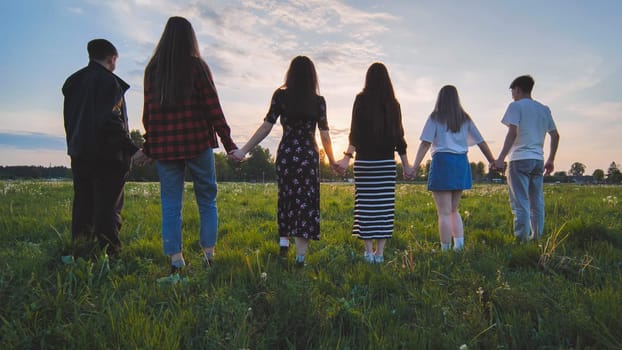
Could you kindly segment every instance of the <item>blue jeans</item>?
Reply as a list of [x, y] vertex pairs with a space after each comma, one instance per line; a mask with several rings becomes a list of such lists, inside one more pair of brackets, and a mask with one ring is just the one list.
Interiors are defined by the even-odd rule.
[[529, 240], [537, 240], [542, 234], [544, 226], [544, 206], [543, 183], [544, 161], [533, 159], [525, 159], [523, 160], [510, 161], [508, 169], [508, 178], [510, 202], [514, 217], [514, 235], [519, 239], [524, 241]]
[[214, 247], [217, 239], [218, 215], [216, 203], [217, 189], [213, 150], [210, 148], [194, 159], [167, 161], [157, 161], [156, 165], [160, 182], [160, 191], [162, 214], [162, 234], [164, 254], [170, 255], [182, 252], [182, 214], [185, 168], [189, 169], [194, 185], [195, 195], [199, 211], [200, 223], [200, 230], [199, 234], [200, 244], [203, 248]]

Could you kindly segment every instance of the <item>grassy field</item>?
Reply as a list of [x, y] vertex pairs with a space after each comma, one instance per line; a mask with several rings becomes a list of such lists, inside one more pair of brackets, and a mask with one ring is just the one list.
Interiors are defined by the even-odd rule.
[[0, 182], [0, 349], [64, 348], [79, 349], [460, 349], [622, 349], [622, 187], [557, 185], [545, 186], [546, 212], [546, 236], [538, 243], [516, 245], [511, 234], [512, 219], [505, 185], [481, 185], [466, 193], [461, 206], [466, 232], [466, 249], [460, 253], [439, 251], [435, 209], [431, 196], [421, 184], [397, 185], [395, 235], [388, 243], [383, 266], [364, 264], [362, 242], [350, 236], [353, 202], [353, 184], [321, 184], [322, 240], [311, 243], [307, 266], [299, 270], [293, 263], [293, 251], [285, 263], [277, 257], [276, 184], [219, 184], [219, 237], [214, 267], [208, 271], [202, 268], [198, 243], [198, 215], [191, 186], [186, 188], [184, 215], [184, 243], [189, 282], [161, 287], [155, 281], [168, 273], [168, 260], [161, 250], [159, 190], [155, 183], [129, 183], [126, 188], [121, 260], [106, 266], [103, 258], [93, 261], [78, 260], [74, 265], [63, 265], [59, 259], [70, 243], [71, 184], [67, 182]]

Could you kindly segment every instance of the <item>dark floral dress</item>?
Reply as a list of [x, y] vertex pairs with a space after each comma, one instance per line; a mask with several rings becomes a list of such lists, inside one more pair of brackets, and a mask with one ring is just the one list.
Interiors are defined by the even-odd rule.
[[291, 113], [292, 106], [288, 106], [288, 90], [280, 89], [273, 94], [270, 110], [264, 120], [274, 124], [280, 116], [283, 129], [283, 135], [278, 150], [276, 160], [276, 170], [278, 186], [278, 216], [279, 236], [284, 237], [294, 236], [307, 239], [320, 240], [320, 216], [319, 205], [320, 201], [319, 160], [319, 153], [315, 138], [316, 124], [320, 130], [328, 130], [325, 99], [321, 96], [317, 97], [317, 105], [313, 107], [302, 116], [299, 111], [295, 115]]

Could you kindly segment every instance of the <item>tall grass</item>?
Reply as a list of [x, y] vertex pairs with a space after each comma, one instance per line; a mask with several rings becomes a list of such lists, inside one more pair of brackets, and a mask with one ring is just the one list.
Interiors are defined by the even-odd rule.
[[440, 253], [434, 203], [423, 185], [406, 184], [396, 187], [396, 232], [388, 244], [383, 265], [368, 265], [362, 260], [363, 244], [350, 236], [353, 206], [353, 185], [324, 183], [321, 188], [322, 240], [311, 242], [307, 267], [297, 268], [293, 263], [293, 251], [285, 262], [278, 257], [275, 184], [219, 184], [219, 237], [214, 267], [208, 271], [202, 267], [198, 237], [198, 214], [191, 185], [186, 187], [184, 214], [184, 253], [189, 262], [187, 283], [161, 286], [155, 281], [168, 273], [168, 261], [161, 249], [159, 191], [156, 183], [128, 183], [122, 237], [124, 248], [120, 260], [108, 264], [103, 256], [90, 261], [80, 260], [69, 266], [61, 264], [60, 256], [66, 252], [70, 242], [71, 183], [0, 182], [0, 348], [145, 349], [456, 349], [465, 344], [469, 349], [522, 349], [529, 348], [622, 349], [622, 273], [622, 211], [616, 198], [622, 197], [621, 187], [545, 186], [546, 224], [544, 237], [537, 243], [517, 245], [512, 236], [512, 218], [504, 185], [483, 185], [466, 192], [460, 207], [466, 230], [466, 249], [461, 252]]

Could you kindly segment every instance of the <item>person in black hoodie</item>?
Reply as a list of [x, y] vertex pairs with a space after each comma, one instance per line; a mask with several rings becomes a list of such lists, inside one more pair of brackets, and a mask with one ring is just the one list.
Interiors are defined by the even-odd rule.
[[67, 78], [62, 88], [64, 99], [64, 122], [68, 151], [70, 157], [74, 191], [72, 215], [72, 255], [86, 257], [90, 254], [88, 243], [97, 240], [100, 247], [113, 257], [117, 256], [121, 249], [119, 234], [122, 222], [121, 217], [124, 195], [124, 185], [133, 159], [139, 165], [149, 160], [142, 151], [132, 143], [129, 133], [124, 94], [129, 88], [128, 84], [114, 74], [118, 53], [113, 44], [104, 39], [93, 39], [88, 44], [89, 64]]

